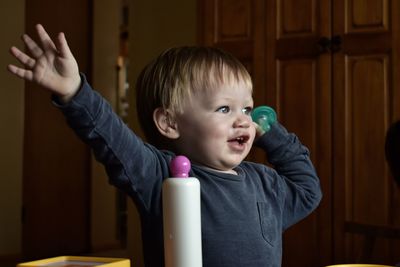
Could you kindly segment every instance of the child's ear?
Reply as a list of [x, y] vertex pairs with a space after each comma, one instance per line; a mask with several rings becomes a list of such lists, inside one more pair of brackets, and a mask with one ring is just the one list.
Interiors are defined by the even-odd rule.
[[179, 136], [179, 132], [174, 117], [170, 111], [170, 110], [159, 107], [154, 110], [153, 115], [153, 119], [156, 126], [160, 133], [168, 138], [173, 139], [177, 139]]

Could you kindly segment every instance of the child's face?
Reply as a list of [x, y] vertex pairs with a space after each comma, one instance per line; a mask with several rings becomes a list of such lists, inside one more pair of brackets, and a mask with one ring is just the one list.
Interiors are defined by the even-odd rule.
[[255, 125], [252, 121], [250, 113], [253, 107], [253, 102], [251, 90], [239, 84], [234, 85], [223, 85], [215, 90], [197, 92], [193, 95], [191, 100], [184, 105], [182, 114], [177, 114], [176, 121], [179, 133], [179, 137], [176, 141], [177, 152], [181, 153], [189, 157], [192, 162], [207, 167], [220, 171], [226, 172], [235, 173], [232, 169], [240, 163], [248, 154], [252, 146], [255, 136]]

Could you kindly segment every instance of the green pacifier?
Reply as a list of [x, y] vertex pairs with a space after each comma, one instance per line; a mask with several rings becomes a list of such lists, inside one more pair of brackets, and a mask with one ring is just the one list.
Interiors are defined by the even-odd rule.
[[252, 120], [259, 125], [264, 132], [266, 132], [270, 130], [271, 129], [271, 125], [277, 121], [277, 116], [275, 110], [268, 106], [259, 106], [254, 109], [251, 114]]

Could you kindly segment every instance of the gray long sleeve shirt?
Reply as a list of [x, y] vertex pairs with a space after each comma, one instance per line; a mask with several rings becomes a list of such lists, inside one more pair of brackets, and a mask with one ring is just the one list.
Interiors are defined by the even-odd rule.
[[[301, 144], [296, 136], [287, 132], [279, 123], [275, 123], [269, 131], [257, 140], [256, 145], [264, 149], [274, 169], [265, 165], [244, 161], [235, 168], [239, 175], [227, 174], [205, 169], [193, 164], [190, 175], [199, 179], [201, 186], [201, 208], [203, 267], [281, 267], [282, 249], [282, 234], [285, 229], [307, 216], [318, 206], [322, 196], [318, 177], [310, 160], [308, 150]], [[109, 104], [97, 93], [93, 91], [83, 75], [82, 87], [76, 96], [66, 105], [58, 105], [64, 114], [70, 127], [92, 148], [97, 159], [104, 164], [111, 183], [131, 197], [138, 208], [141, 218], [144, 257], [146, 267], [164, 267], [161, 189], [163, 180], [170, 176], [169, 162], [175, 156], [172, 152], [159, 150], [143, 141], [129, 129], [113, 111]]]

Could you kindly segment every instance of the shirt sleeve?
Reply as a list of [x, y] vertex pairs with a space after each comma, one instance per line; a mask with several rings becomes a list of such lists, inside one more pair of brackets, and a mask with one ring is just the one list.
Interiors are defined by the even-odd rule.
[[135, 134], [131, 130], [113, 110], [107, 101], [99, 94], [90, 87], [86, 80], [85, 76], [81, 74], [82, 80], [82, 85], [80, 89], [73, 99], [66, 104], [62, 104], [53, 96], [53, 103], [61, 110], [65, 117], [68, 124], [82, 140], [90, 146], [94, 153], [95, 158], [104, 165], [109, 178], [109, 182], [128, 194], [136, 201], [139, 207], [148, 211], [153, 210], [159, 210], [160, 201], [159, 199], [163, 178], [168, 176], [168, 165], [164, 155], [154, 147], [145, 143]]
[[277, 122], [272, 125], [271, 130], [266, 133], [258, 139], [255, 145], [263, 149], [267, 154], [269, 162], [273, 165], [278, 177], [279, 190], [281, 194], [281, 198], [283, 205], [282, 216], [283, 230], [294, 224], [308, 215], [318, 206], [322, 197], [322, 193], [318, 176], [309, 156], [309, 151], [299, 140], [297, 136], [292, 133], [288, 133], [286, 129]]

